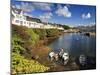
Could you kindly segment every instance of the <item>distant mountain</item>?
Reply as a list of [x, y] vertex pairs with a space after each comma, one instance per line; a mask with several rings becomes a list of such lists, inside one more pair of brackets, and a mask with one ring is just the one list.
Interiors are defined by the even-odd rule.
[[90, 25], [92, 26], [88, 25], [90, 26], [79, 26], [75, 28], [77, 28], [82, 32], [96, 32], [96, 25]]

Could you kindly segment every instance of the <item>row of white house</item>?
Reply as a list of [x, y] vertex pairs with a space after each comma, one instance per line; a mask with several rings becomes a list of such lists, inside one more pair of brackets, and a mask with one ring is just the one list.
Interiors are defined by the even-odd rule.
[[[47, 24], [44, 24], [40, 22], [40, 23], [36, 21], [32, 20], [34, 18], [24, 15], [22, 10], [18, 9], [16, 9], [12, 8], [12, 15], [11, 13], [12, 19], [11, 17], [12, 21], [12, 24], [17, 25], [21, 26], [19, 25], [25, 26], [29, 28], [35, 28], [48, 29], [56, 29], [63, 30], [64, 28], [60, 26]], [[31, 18], [32, 19], [27, 19], [27, 18]], [[39, 20], [39, 19], [38, 18], [38, 20]]]

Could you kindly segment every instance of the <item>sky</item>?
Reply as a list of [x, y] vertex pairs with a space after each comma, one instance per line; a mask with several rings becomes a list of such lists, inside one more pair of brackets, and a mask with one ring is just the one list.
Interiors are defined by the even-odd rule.
[[55, 23], [64, 25], [75, 26], [81, 26], [81, 25], [83, 26], [92, 25], [96, 23], [96, 6], [85, 5], [81, 5], [67, 4], [50, 3], [32, 2], [28, 2], [22, 1], [12, 0], [11, 2], [11, 6], [16, 8], [18, 9], [22, 9], [25, 15], [31, 16], [32, 17], [42, 19], [40, 20], [44, 22]]

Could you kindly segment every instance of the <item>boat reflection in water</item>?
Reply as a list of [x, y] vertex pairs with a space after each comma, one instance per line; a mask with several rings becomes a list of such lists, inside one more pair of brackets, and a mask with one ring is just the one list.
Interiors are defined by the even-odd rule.
[[80, 69], [95, 69], [96, 67], [96, 37], [88, 37], [79, 33], [68, 33], [70, 34], [66, 33], [63, 35], [62, 35], [57, 39], [51, 43], [49, 45], [50, 48], [55, 51], [59, 51], [60, 48], [63, 48], [65, 52], [68, 51], [69, 56], [69, 60], [68, 63], [71, 64], [69, 62], [72, 61], [76, 63], [78, 66], [79, 64]]

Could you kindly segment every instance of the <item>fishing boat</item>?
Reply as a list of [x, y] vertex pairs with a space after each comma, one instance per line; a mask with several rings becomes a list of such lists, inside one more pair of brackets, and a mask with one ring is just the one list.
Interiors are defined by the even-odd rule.
[[[61, 51], [56, 53], [56, 52], [54, 52], [53, 51], [49, 53], [49, 56], [52, 62], [54, 60], [54, 61], [62, 61], [63, 64], [66, 65], [68, 62], [69, 61], [69, 53], [68, 52], [64, 52], [64, 50], [62, 48]], [[62, 60], [63, 60], [63, 61]]]
[[62, 57], [64, 65], [66, 65], [68, 63], [69, 59], [69, 54], [65, 52]]
[[85, 66], [86, 64], [86, 56], [83, 54], [79, 56], [79, 59], [80, 65]]

